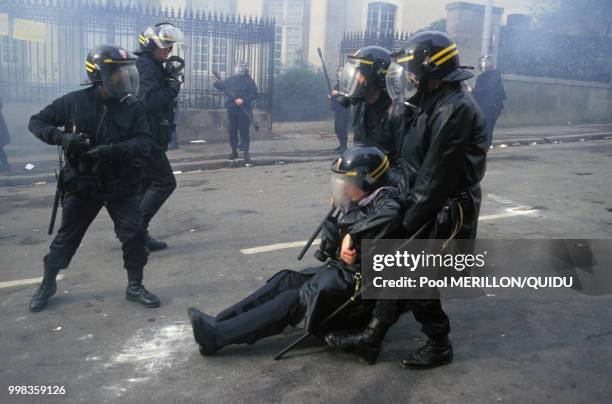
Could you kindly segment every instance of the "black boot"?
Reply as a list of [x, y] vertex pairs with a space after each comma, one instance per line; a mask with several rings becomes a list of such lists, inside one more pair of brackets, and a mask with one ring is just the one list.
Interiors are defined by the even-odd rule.
[[251, 162], [250, 155], [248, 151], [245, 151], [244, 154], [244, 163], [246, 164], [250, 164]]
[[56, 277], [59, 271], [60, 270], [53, 270], [46, 267], [45, 266], [43, 280], [39, 288], [32, 297], [29, 308], [31, 312], [37, 312], [41, 311], [46, 308], [49, 298], [53, 296], [56, 293], [57, 289]]
[[400, 365], [404, 368], [420, 368], [422, 369], [435, 367], [448, 364], [453, 361], [453, 349], [449, 339], [446, 337], [441, 337], [443, 338], [431, 339], [425, 345], [401, 360]]
[[132, 301], [140, 303], [144, 306], [150, 308], [156, 308], [160, 306], [160, 301], [158, 297], [146, 290], [144, 286], [141, 281], [129, 281], [126, 290], [126, 299]]
[[192, 325], [194, 337], [199, 346], [199, 351], [202, 356], [210, 356], [217, 352], [221, 347], [217, 345], [216, 338], [217, 331], [216, 328], [216, 322], [213, 317], [201, 312], [195, 308], [192, 307], [188, 309], [188, 314]]
[[166, 249], [168, 246], [166, 242], [158, 240], [152, 238], [148, 232], [147, 232], [145, 236], [145, 242], [146, 248], [150, 251], [157, 251]]
[[360, 362], [370, 365], [375, 363], [380, 352], [383, 339], [391, 325], [383, 322], [374, 317], [363, 331], [358, 333], [338, 332], [329, 334], [325, 336], [325, 340], [328, 345], [333, 348], [338, 348], [342, 350], [356, 354]]
[[238, 154], [237, 149], [232, 149], [232, 151], [228, 157], [228, 160], [236, 160], [238, 158]]
[[188, 311], [194, 330], [194, 336], [201, 348], [202, 355], [211, 355], [228, 345], [237, 344], [252, 344], [260, 339], [279, 334], [288, 324], [298, 322], [293, 316], [299, 303], [299, 290], [294, 289], [282, 293], [270, 300], [247, 311], [223, 321], [217, 321], [212, 317], [204, 314], [193, 308]]

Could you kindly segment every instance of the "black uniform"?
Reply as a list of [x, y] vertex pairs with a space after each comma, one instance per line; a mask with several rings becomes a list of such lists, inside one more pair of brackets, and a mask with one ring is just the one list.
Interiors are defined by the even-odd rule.
[[[400, 187], [405, 208], [403, 224], [407, 234], [412, 235], [429, 222], [430, 226], [419, 238], [448, 238], [456, 223], [450, 223], [439, 213], [446, 204], [454, 211], [460, 203], [463, 210], [463, 224], [455, 238], [472, 240], [476, 235], [481, 198], [480, 182], [484, 175], [486, 166], [486, 142], [484, 118], [472, 97], [466, 93], [459, 82], [445, 83], [435, 92], [425, 94], [420, 110], [407, 127], [401, 143], [399, 161], [403, 176]], [[411, 309], [416, 319], [422, 324], [424, 333], [431, 339], [446, 337], [450, 330], [449, 321], [438, 299], [426, 300], [408, 300], [403, 302], [407, 309]], [[387, 323], [393, 323], [398, 317], [397, 302], [390, 300], [379, 300], [373, 316]]]
[[3, 106], [1, 98], [0, 99], [0, 171], [6, 171], [10, 169], [10, 166], [8, 162], [7, 156], [3, 148], [10, 143], [10, 135], [6, 123], [2, 114], [2, 110]]
[[142, 191], [142, 197], [140, 204], [145, 230], [147, 230], [150, 221], [173, 192], [177, 185], [175, 177], [166, 154], [174, 126], [175, 101], [179, 91], [169, 86], [165, 69], [162, 63], [154, 59], [152, 52], [144, 52], [137, 58], [136, 65], [140, 75], [140, 82], [138, 94], [138, 98], [145, 108], [153, 137], [153, 146], [146, 160], [147, 164], [146, 177]]
[[90, 135], [92, 146], [114, 144], [113, 161], [96, 162], [83, 154], [66, 153], [66, 163], [63, 169], [65, 196], [62, 203], [62, 220], [61, 225], [51, 245], [49, 254], [44, 258], [45, 276], [49, 275], [53, 278], [61, 270], [68, 266], [78, 247], [87, 229], [102, 207], [106, 208], [114, 223], [116, 235], [122, 244], [124, 264], [130, 281], [142, 281], [143, 269], [147, 261], [139, 202], [136, 191], [141, 178], [137, 161], [149, 151], [152, 141], [149, 127], [143, 107], [134, 97], [127, 97], [124, 101], [114, 98], [103, 100], [97, 88], [92, 87], [69, 93], [57, 99], [30, 119], [29, 129], [38, 138], [50, 145], [60, 144], [63, 133], [57, 127], [64, 127], [66, 132], [82, 132]]
[[[251, 114], [253, 108], [252, 103], [258, 98], [258, 90], [256, 84], [249, 74], [240, 74], [231, 76], [222, 82], [214, 82], [213, 84], [218, 90], [227, 92], [225, 105], [228, 113], [228, 128], [230, 145], [233, 151], [237, 150], [239, 143], [238, 134], [240, 134], [240, 144], [243, 150], [248, 154], [250, 145], [249, 125], [250, 119], [240, 106], [235, 104], [235, 99], [240, 98], [245, 102], [241, 106]], [[235, 97], [229, 96], [230, 93]]]
[[[243, 300], [220, 313], [216, 318], [217, 337], [215, 343], [219, 348], [230, 344], [253, 343], [259, 339], [280, 333], [287, 325], [304, 322], [306, 330], [318, 333], [317, 322], [349, 298], [355, 291], [355, 271], [359, 267], [349, 268], [345, 264], [335, 260], [331, 260], [323, 266], [311, 268], [299, 272], [284, 270], [276, 274], [261, 288]], [[400, 225], [401, 214], [397, 188], [383, 186], [361, 200], [341, 221], [340, 225], [345, 234], [349, 233], [358, 249], [361, 239], [373, 239], [391, 237]], [[196, 340], [204, 337], [198, 333], [197, 324], [194, 329]], [[369, 311], [365, 319], [369, 319]], [[351, 325], [355, 326], [354, 320]]]
[[372, 104], [367, 103], [365, 99], [360, 101], [355, 107], [353, 124], [354, 134], [354, 143], [377, 147], [390, 157], [392, 165], [395, 160], [395, 147], [393, 134], [385, 129], [385, 121], [387, 113], [392, 104], [391, 100], [386, 92], [383, 89], [378, 99]]
[[503, 110], [503, 101], [507, 99], [500, 72], [496, 68], [482, 72], [477, 78], [473, 92], [473, 96], [485, 116], [487, 140], [487, 147], [491, 146], [493, 137], [493, 133], [497, 119]]
[[[348, 123], [350, 112], [350, 108], [343, 107], [338, 101], [338, 96], [332, 96], [332, 99], [330, 101], [330, 107], [334, 114], [334, 130], [339, 142], [339, 149], [342, 151], [347, 148], [348, 138]], [[334, 90], [339, 91], [339, 86], [337, 83], [334, 87]]]

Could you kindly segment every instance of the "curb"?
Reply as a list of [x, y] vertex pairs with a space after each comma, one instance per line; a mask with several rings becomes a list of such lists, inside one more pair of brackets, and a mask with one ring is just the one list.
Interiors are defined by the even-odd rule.
[[[612, 131], [607, 133], [576, 135], [567, 135], [512, 139], [507, 139], [493, 142], [494, 147], [498, 148], [542, 144], [553, 144], [612, 139]], [[319, 161], [331, 160], [337, 154], [327, 150], [283, 152], [277, 156], [264, 155], [254, 158], [254, 166], [268, 166], [292, 164]], [[170, 160], [174, 171], [180, 171], [184, 174], [189, 172], [206, 171], [227, 168], [236, 168], [241, 166], [240, 161], [231, 162], [218, 155], [199, 156], [196, 161], [183, 158]], [[0, 187], [31, 185], [39, 185], [55, 183], [55, 174], [50, 172], [30, 175], [0, 176]]]

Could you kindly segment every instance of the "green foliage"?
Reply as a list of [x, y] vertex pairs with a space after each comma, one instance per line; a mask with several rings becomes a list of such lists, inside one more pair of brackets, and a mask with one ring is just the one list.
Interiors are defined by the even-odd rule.
[[446, 32], [447, 26], [447, 19], [443, 18], [433, 22], [428, 26], [423, 29], [423, 30], [428, 31], [435, 31]]
[[328, 90], [323, 72], [319, 69], [303, 66], [288, 69], [274, 78], [273, 104], [273, 119], [276, 121], [303, 121], [320, 120], [328, 118], [330, 113], [329, 104], [327, 97]]

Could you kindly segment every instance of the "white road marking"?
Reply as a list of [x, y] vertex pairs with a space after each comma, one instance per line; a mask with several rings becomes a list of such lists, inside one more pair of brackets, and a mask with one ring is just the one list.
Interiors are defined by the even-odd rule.
[[518, 216], [530, 215], [535, 213], [539, 210], [529, 207], [525, 206], [520, 206], [512, 208], [507, 209], [504, 213], [490, 215], [480, 216], [479, 218], [479, 222], [483, 221], [494, 220], [511, 217]]
[[[537, 209], [527, 206], [518, 204], [509, 200], [490, 194], [487, 196], [489, 197], [497, 202], [509, 205], [517, 205], [513, 207], [505, 209], [503, 213], [481, 216], [479, 218], [479, 222], [494, 220], [518, 216], [526, 216], [531, 215], [537, 212]], [[273, 244], [243, 249], [239, 251], [246, 255], [250, 255], [255, 254], [293, 248], [302, 247], [306, 244], [307, 240]], [[320, 245], [320, 240], [316, 239], [312, 245]]]
[[[38, 277], [34, 278], [30, 278], [18, 280], [2, 282], [0, 282], [0, 289], [8, 288], [12, 287], [28, 285], [41, 283], [42, 281], [42, 277]], [[61, 280], [65, 277], [61, 274], [60, 274], [57, 276], [57, 280]]]
[[[242, 254], [248, 255], [266, 252], [276, 251], [279, 250], [301, 247], [306, 246], [307, 240], [300, 241], [282, 243], [279, 243], [250, 248], [240, 250]], [[311, 245], [320, 245], [320, 239], [316, 239]]]

